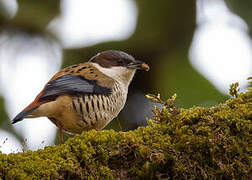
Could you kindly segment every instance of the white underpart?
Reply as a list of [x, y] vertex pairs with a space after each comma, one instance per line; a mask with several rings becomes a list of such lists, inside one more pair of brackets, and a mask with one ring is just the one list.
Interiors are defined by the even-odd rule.
[[119, 66], [107, 68], [105, 68], [96, 63], [93, 63], [94, 66], [101, 72], [117, 81], [118, 83], [122, 85], [122, 89], [128, 91], [128, 87], [133, 78], [134, 75], [136, 71], [136, 69], [130, 69], [125, 67]]
[[[107, 118], [111, 120], [118, 116], [119, 113], [123, 108], [126, 102], [128, 91], [128, 87], [133, 78], [136, 71], [136, 69], [129, 69], [125, 67], [120, 66], [115, 67], [105, 68], [96, 63], [93, 63], [93, 64], [99, 71], [115, 80], [116, 82], [115, 87], [117, 83], [119, 86], [118, 90], [122, 93], [120, 98], [118, 99], [120, 103], [114, 106], [117, 108], [115, 112], [110, 112], [107, 114]], [[113, 95], [117, 92], [115, 92], [111, 94]]]

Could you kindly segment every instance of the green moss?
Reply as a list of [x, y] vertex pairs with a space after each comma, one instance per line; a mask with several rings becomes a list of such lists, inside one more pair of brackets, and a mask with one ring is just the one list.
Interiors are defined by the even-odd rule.
[[234, 83], [230, 85], [229, 94], [234, 97], [237, 97], [240, 90], [239, 85], [239, 83], [237, 82], [235, 83]]
[[[251, 167], [251, 159], [252, 155], [251, 151], [252, 143], [251, 135], [252, 105], [252, 94], [248, 93], [242, 93], [220, 105], [209, 108], [194, 107], [187, 109], [178, 108], [173, 105], [174, 97], [166, 102], [161, 102], [166, 105], [162, 109], [154, 108], [154, 116], [153, 120], [148, 120], [149, 125], [146, 127], [140, 127], [134, 131], [124, 132], [116, 132], [112, 130], [97, 131], [93, 130], [81, 134], [69, 139], [64, 145], [46, 147], [45, 149], [33, 152], [29, 151], [22, 153], [5, 155], [0, 153], [0, 177], [7, 179], [108, 179], [125, 178], [146, 179], [156, 178], [185, 179], [201, 179], [205, 178], [209, 179], [213, 178], [222, 179], [237, 179], [241, 178], [248, 179], [252, 176]], [[161, 101], [159, 96], [156, 101]], [[151, 99], [155, 99], [154, 95]]]

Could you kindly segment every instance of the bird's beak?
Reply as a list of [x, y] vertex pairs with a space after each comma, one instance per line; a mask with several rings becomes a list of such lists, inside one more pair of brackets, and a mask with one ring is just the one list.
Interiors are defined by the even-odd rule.
[[147, 71], [149, 71], [150, 67], [145, 63], [141, 61], [137, 60], [127, 65], [127, 68], [134, 69], [141, 69]]

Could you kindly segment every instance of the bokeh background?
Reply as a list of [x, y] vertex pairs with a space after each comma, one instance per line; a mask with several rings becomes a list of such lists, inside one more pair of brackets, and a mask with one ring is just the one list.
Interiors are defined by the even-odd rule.
[[[9, 121], [35, 98], [49, 78], [61, 68], [72, 64], [84, 62], [100, 51], [111, 49], [122, 50], [149, 64], [152, 69], [148, 72], [138, 72], [129, 89], [129, 94], [126, 106], [120, 114], [119, 120], [124, 131], [146, 125], [146, 117], [152, 117], [151, 109], [153, 104], [144, 97], [146, 93], [161, 94], [162, 98], [167, 98], [177, 92], [177, 105], [181, 107], [190, 107], [194, 105], [211, 106], [225, 101], [228, 97], [229, 84], [239, 81], [242, 90], [246, 88], [247, 79], [252, 73], [252, 45], [251, 41], [252, 29], [252, 0], [187, 0], [183, 1], [173, 0], [160, 0], [156, 1], [148, 0], [47, 0], [40, 1], [36, 0], [0, 0], [0, 149], [3, 153], [18, 152], [28, 149], [34, 150], [58, 143], [56, 127], [46, 118], [27, 119], [12, 126]], [[114, 120], [107, 128], [119, 130], [118, 123]]]

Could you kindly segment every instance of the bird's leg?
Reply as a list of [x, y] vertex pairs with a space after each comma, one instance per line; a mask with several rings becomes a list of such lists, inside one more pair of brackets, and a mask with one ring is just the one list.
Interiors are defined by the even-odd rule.
[[62, 130], [62, 126], [60, 122], [61, 121], [57, 121], [57, 126], [59, 129], [59, 134], [60, 144], [64, 144], [63, 135]]
[[99, 131], [101, 130], [96, 127], [93, 128], [97, 131]]
[[62, 127], [59, 128], [59, 129], [60, 143], [63, 144], [64, 144], [63, 135], [62, 131]]
[[121, 131], [123, 131], [122, 126], [121, 126], [119, 117], [116, 117], [117, 122], [119, 127]]

